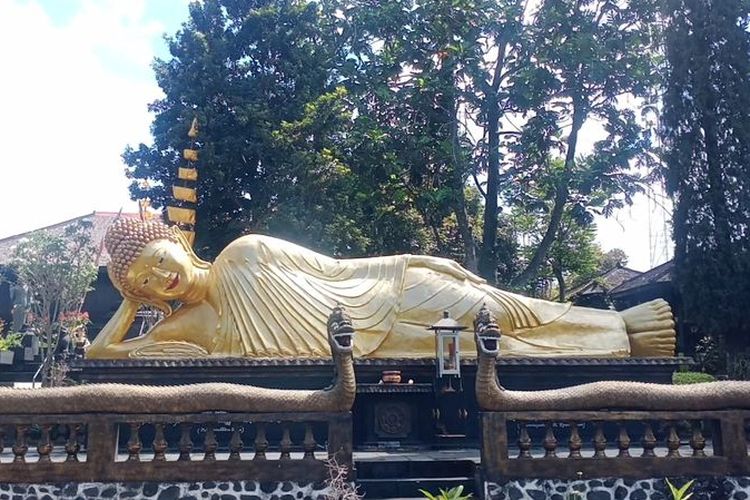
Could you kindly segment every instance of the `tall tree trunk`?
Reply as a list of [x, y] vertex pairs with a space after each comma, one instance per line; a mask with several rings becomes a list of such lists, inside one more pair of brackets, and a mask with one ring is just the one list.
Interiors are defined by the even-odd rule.
[[454, 205], [454, 211], [456, 215], [459, 229], [464, 245], [465, 255], [464, 262], [464, 266], [472, 272], [477, 272], [477, 267], [478, 263], [475, 243], [465, 206], [465, 198], [463, 190], [455, 192]]
[[476, 247], [466, 208], [464, 187], [465, 189], [465, 182], [460, 154], [458, 136], [458, 123], [455, 119], [453, 143], [454, 141], [453, 187], [453, 207], [457, 223], [464, 247], [464, 264], [466, 268], [473, 272], [477, 272], [478, 265]]
[[583, 98], [576, 98], [574, 102], [573, 120], [567, 142], [567, 149], [564, 170], [557, 188], [548, 226], [542, 239], [528, 265], [512, 282], [513, 286], [518, 287], [524, 286], [534, 277], [545, 260], [550, 249], [555, 240], [569, 196], [569, 188], [570, 174], [575, 165], [575, 158], [578, 136], [586, 115]]
[[558, 299], [559, 302], [566, 302], [566, 294], [567, 292], [565, 280], [562, 270], [561, 266], [553, 266], [553, 271], [555, 275], [557, 281], [559, 290]]
[[568, 200], [569, 190], [567, 185], [568, 181], [567, 175], [561, 179], [561, 182], [557, 189], [554, 201], [549, 223], [544, 235], [535, 252], [525, 269], [515, 278], [511, 281], [514, 287], [521, 287], [525, 285], [535, 276], [555, 240], [560, 223]]
[[453, 162], [452, 188], [453, 194], [453, 208], [464, 248], [464, 266], [472, 272], [477, 272], [478, 268], [476, 245], [473, 235], [466, 208], [465, 197], [465, 178], [464, 174], [465, 168], [459, 137], [458, 100], [454, 95], [450, 97], [452, 100], [451, 107], [446, 109], [452, 109], [451, 124], [452, 158]]
[[500, 165], [499, 134], [501, 113], [498, 100], [498, 92], [501, 81], [501, 75], [504, 68], [507, 45], [503, 36], [498, 41], [499, 51], [492, 82], [486, 92], [488, 146], [487, 167], [487, 181], [485, 199], [485, 209], [483, 221], [483, 234], [479, 257], [478, 270], [480, 275], [492, 283], [496, 283], [496, 276], [497, 262], [495, 250], [498, 224], [498, 206]]
[[500, 113], [496, 95], [490, 95], [488, 99], [487, 127], [488, 133], [487, 186], [486, 184], [485, 207], [483, 225], [483, 233], [478, 265], [479, 274], [490, 282], [495, 283], [497, 266], [495, 250], [498, 221], [499, 169], [500, 158], [499, 149], [499, 123]]

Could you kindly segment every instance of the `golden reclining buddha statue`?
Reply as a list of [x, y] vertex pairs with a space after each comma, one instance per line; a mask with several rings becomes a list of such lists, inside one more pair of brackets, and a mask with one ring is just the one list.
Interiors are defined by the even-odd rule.
[[[108, 230], [104, 243], [111, 257], [107, 272], [124, 299], [121, 306], [89, 347], [87, 358], [173, 358], [180, 357], [323, 358], [331, 356], [325, 328], [329, 311], [340, 303], [350, 314], [357, 336], [354, 356], [366, 358], [434, 358], [435, 350], [434, 334], [426, 329], [447, 310], [459, 322], [469, 327], [474, 316], [484, 304], [494, 313], [503, 332], [500, 349], [507, 356], [580, 357], [672, 356], [675, 345], [674, 323], [669, 304], [659, 299], [621, 312], [593, 309], [535, 299], [499, 290], [449, 259], [417, 255], [403, 255], [350, 259], [334, 259], [289, 242], [263, 235], [248, 235], [231, 242], [211, 264], [198, 258], [180, 230], [157, 221], [118, 219]], [[165, 312], [165, 317], [143, 336], [127, 339], [127, 334], [142, 303], [157, 307]], [[469, 331], [461, 336], [462, 352], [474, 352], [474, 336]]]

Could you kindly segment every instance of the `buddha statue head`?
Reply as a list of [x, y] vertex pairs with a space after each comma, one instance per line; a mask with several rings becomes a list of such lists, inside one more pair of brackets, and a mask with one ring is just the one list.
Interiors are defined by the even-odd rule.
[[129, 299], [157, 307], [167, 314], [171, 313], [170, 301], [189, 301], [195, 294], [196, 275], [202, 270], [209, 269], [211, 265], [196, 256], [186, 238], [176, 226], [170, 227], [158, 221], [143, 221], [127, 218], [120, 218], [108, 230], [105, 237], [105, 245], [111, 258], [107, 268], [110, 279], [123, 296]]

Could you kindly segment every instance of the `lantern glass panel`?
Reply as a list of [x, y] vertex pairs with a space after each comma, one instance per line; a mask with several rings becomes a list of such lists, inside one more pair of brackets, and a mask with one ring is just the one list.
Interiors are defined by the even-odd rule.
[[448, 375], [460, 375], [459, 343], [458, 332], [442, 330], [437, 331], [438, 345], [439, 376]]
[[456, 364], [456, 349], [455, 338], [451, 337], [446, 337], [444, 345], [444, 351], [443, 355], [445, 359], [445, 367], [450, 370], [455, 368]]

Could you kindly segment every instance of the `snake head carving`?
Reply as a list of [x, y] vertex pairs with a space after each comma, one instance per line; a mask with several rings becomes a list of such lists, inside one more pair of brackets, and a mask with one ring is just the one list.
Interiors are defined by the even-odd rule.
[[327, 324], [327, 328], [330, 346], [333, 354], [339, 353], [344, 354], [351, 354], [353, 350], [354, 336], [355, 331], [352, 324], [352, 321], [341, 305], [337, 305], [333, 310], [329, 316]]
[[476, 315], [474, 322], [475, 339], [478, 353], [479, 356], [490, 356], [494, 357], [498, 356], [501, 335], [501, 331], [492, 312], [487, 308], [485, 303]]

